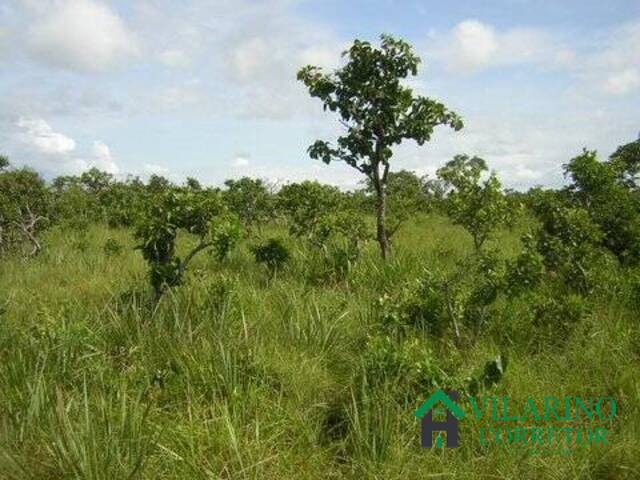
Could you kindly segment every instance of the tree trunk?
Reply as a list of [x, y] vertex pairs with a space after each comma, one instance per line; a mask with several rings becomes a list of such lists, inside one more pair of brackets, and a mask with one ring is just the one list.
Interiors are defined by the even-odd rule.
[[386, 192], [384, 186], [377, 192], [377, 238], [383, 260], [387, 259], [389, 251], [389, 244], [386, 227]]

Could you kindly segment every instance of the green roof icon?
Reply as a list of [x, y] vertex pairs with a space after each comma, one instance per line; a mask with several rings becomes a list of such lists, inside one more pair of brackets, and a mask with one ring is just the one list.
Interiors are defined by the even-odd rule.
[[465, 415], [462, 409], [442, 390], [440, 388], [422, 403], [422, 405], [413, 413], [417, 418], [421, 418], [438, 403], [442, 403], [457, 419], [462, 419]]

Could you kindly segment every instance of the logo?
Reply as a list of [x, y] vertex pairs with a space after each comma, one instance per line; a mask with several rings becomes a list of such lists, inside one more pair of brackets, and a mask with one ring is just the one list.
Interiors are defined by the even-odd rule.
[[[413, 415], [421, 421], [421, 444], [422, 448], [444, 448], [456, 448], [460, 446], [460, 420], [469, 418], [470, 425], [465, 424], [465, 436], [474, 437], [464, 441], [477, 441], [482, 448], [501, 447], [513, 452], [524, 449], [534, 454], [569, 454], [577, 447], [606, 446], [610, 444], [610, 430], [618, 408], [616, 401], [611, 397], [561, 397], [547, 396], [537, 400], [531, 397], [521, 397], [517, 401], [506, 396], [466, 396], [462, 398], [458, 392], [437, 390], [420, 405]], [[463, 402], [466, 406], [466, 414], [462, 406]]]
[[[459, 396], [458, 392], [454, 391], [445, 392], [441, 390], [437, 390], [418, 408], [414, 414], [417, 418], [421, 419], [421, 446], [424, 448], [432, 448], [433, 444], [433, 434], [437, 432], [442, 433], [446, 433], [446, 446], [449, 448], [454, 448], [459, 446], [459, 439], [458, 420], [464, 418], [464, 413], [457, 403]], [[442, 404], [446, 409], [446, 420], [442, 421], [436, 421], [433, 419], [434, 413], [440, 413], [438, 408], [433, 408], [438, 404]], [[437, 448], [442, 448], [442, 435], [438, 435], [436, 442]]]

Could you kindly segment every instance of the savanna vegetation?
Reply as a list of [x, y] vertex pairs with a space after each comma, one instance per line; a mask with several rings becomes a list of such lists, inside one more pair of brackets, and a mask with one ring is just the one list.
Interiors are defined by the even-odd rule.
[[[392, 147], [407, 139], [427, 143], [438, 125], [461, 129], [463, 120], [437, 101], [415, 95], [401, 80], [416, 73], [420, 61], [405, 42], [384, 36], [379, 47], [357, 40], [345, 54], [345, 67], [328, 75], [313, 66], [301, 69], [298, 79], [344, 124], [345, 132], [334, 145], [321, 139], [309, 148], [311, 158], [345, 162], [362, 174], [362, 189], [347, 192], [309, 180], [276, 188], [257, 178], [229, 180], [221, 188], [204, 186], [192, 177], [179, 186], [162, 177], [119, 179], [96, 169], [46, 182], [34, 170], [12, 167], [11, 160], [0, 156], [0, 479], [57, 479], [432, 478], [595, 479], [640, 478], [640, 183], [640, 141], [621, 146], [607, 159], [587, 149], [565, 163], [566, 186], [560, 189], [535, 188], [525, 192], [506, 191], [486, 160], [469, 152], [455, 156], [428, 179], [392, 165]], [[531, 397], [612, 396], [619, 405], [607, 446], [584, 446], [564, 455], [483, 447], [473, 436], [477, 423], [461, 423], [462, 445], [456, 450], [420, 449], [420, 423], [411, 413], [438, 387], [474, 394], [507, 395], [516, 402]]]

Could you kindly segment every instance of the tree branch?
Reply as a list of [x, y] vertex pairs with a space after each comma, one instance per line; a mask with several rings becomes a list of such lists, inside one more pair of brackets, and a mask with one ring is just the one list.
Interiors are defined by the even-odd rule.
[[186, 256], [184, 260], [180, 262], [179, 269], [181, 275], [184, 273], [188, 265], [193, 258], [201, 251], [211, 246], [212, 246], [212, 242], [208, 242], [203, 239], [201, 239], [198, 245]]

